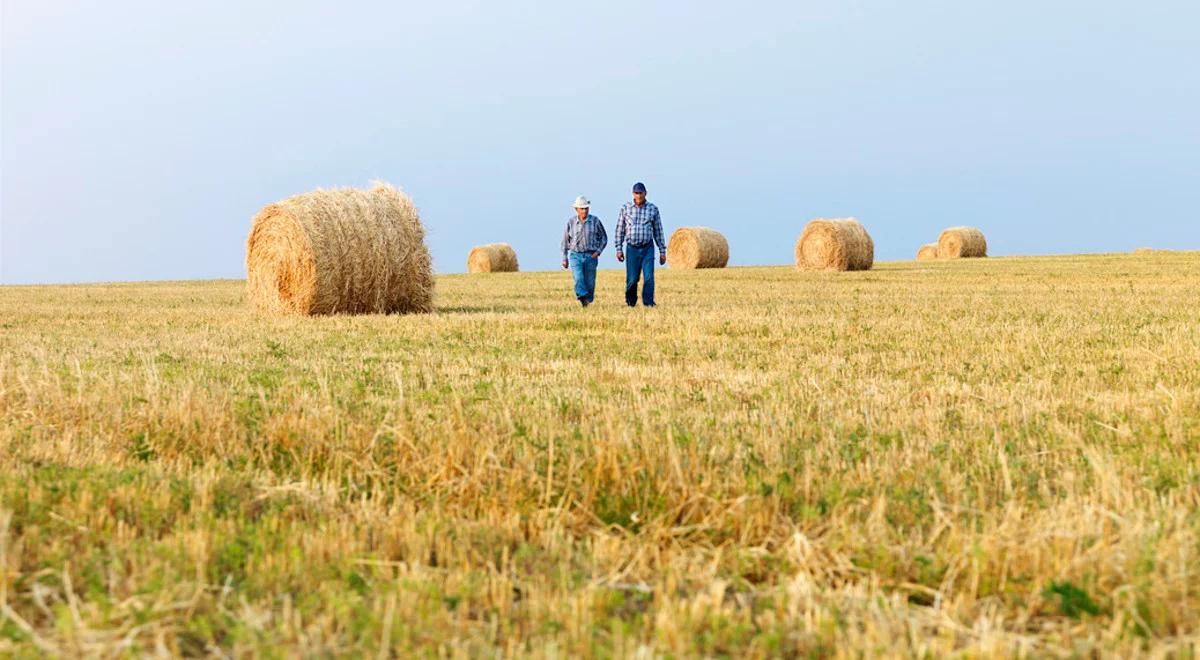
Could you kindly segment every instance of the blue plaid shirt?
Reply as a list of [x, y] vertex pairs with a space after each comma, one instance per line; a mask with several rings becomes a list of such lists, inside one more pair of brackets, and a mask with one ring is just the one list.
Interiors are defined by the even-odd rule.
[[626, 203], [620, 210], [617, 224], [614, 244], [616, 249], [619, 253], [625, 244], [639, 247], [648, 245], [652, 240], [658, 247], [660, 254], [665, 254], [666, 248], [660, 214], [658, 208], [653, 204], [647, 201], [640, 207], [632, 202]]
[[599, 218], [590, 213], [582, 223], [576, 215], [568, 219], [561, 244], [564, 260], [569, 251], [592, 253], [598, 253], [603, 251], [607, 245], [608, 239], [606, 231]]

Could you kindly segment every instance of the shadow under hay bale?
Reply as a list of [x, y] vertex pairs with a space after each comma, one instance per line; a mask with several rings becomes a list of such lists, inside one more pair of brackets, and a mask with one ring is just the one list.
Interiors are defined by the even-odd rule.
[[264, 207], [256, 216], [247, 243], [246, 263], [248, 300], [263, 312], [313, 315], [345, 313], [419, 313], [432, 311], [434, 282], [430, 254], [425, 243], [425, 231], [411, 199], [388, 184], [378, 183], [369, 191], [348, 188], [307, 192]]
[[937, 259], [939, 257], [938, 246], [936, 243], [929, 243], [921, 246], [916, 255], [916, 260], [920, 261]]
[[794, 255], [797, 268], [801, 270], [868, 270], [873, 266], [874, 244], [865, 227], [854, 218], [836, 219], [815, 219], [808, 223], [795, 244]]
[[519, 268], [517, 256], [514, 249], [508, 243], [494, 243], [474, 247], [470, 252], [467, 259], [468, 273], [507, 272], [517, 272]]
[[939, 237], [937, 245], [939, 257], [944, 258], [974, 258], [987, 256], [987, 245], [985, 237], [981, 230], [973, 227], [960, 226], [945, 229]]
[[669, 239], [667, 251], [667, 261], [671, 268], [687, 269], [710, 268], [725, 268], [729, 259], [729, 247], [726, 238], [718, 231], [705, 227], [686, 227], [675, 230]]

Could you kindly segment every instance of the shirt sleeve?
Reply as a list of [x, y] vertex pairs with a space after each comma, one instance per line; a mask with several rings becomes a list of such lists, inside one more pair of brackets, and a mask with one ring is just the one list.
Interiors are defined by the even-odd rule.
[[569, 219], [566, 225], [561, 242], [561, 249], [564, 259], [568, 258], [567, 257], [569, 241], [570, 225]]
[[621, 252], [625, 237], [626, 223], [627, 219], [625, 207], [622, 207], [619, 213], [615, 230], [614, 247], [617, 252]]
[[662, 223], [660, 214], [657, 207], [655, 206], [653, 227], [654, 231], [654, 239], [659, 248], [660, 255], [665, 254], [666, 248]]
[[598, 253], [602, 253], [607, 246], [608, 242], [608, 238], [606, 230], [600, 219], [596, 217], [596, 221], [600, 243], [599, 248], [595, 251]]

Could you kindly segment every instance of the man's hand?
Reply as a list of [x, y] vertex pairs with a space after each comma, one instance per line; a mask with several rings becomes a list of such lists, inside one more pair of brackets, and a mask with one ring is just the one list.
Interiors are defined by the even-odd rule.
[[663, 266], [666, 262], [666, 255], [664, 254], [660, 254], [659, 257], [659, 264]]
[[619, 251], [616, 252], [616, 257], [618, 261], [619, 262], [623, 262], [625, 258], [623, 252]]
[[593, 252], [592, 254], [593, 258], [599, 258], [600, 254], [599, 252]]
[[563, 259], [561, 263], [562, 263], [562, 268], [566, 269], [570, 266], [567, 259]]

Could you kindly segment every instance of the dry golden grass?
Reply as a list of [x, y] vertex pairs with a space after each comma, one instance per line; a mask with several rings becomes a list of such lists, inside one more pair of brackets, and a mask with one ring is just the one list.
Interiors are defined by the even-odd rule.
[[865, 272], [807, 273], [784, 267], [659, 272], [659, 308], [625, 308], [619, 270], [601, 271], [597, 305], [579, 310], [566, 273], [525, 273], [489, 282], [483, 307], [477, 277], [440, 276], [437, 314], [402, 316], [262, 317], [249, 310], [241, 281], [0, 288], [0, 654], [273, 654], [582, 655], [1138, 655], [1195, 654], [1200, 628], [1200, 318], [1195, 305], [1200, 253], [882, 263]]

